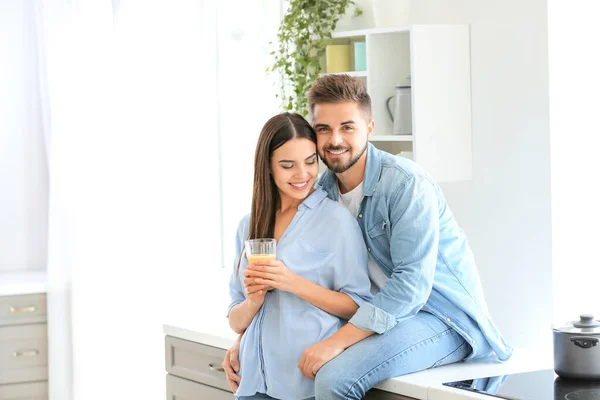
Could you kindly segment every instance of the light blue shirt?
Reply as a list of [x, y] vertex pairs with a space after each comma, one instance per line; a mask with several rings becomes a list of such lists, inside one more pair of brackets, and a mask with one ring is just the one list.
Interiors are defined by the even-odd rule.
[[[400, 322], [412, 317], [421, 310], [428, 311], [444, 321], [461, 335], [474, 349], [469, 359], [487, 356], [492, 350], [501, 360], [507, 360], [513, 351], [493, 322], [487, 307], [474, 258], [464, 233], [457, 223], [438, 184], [417, 164], [409, 160], [381, 151], [369, 143], [363, 187], [363, 195], [357, 219], [364, 236], [369, 253], [389, 279], [379, 293], [375, 295], [370, 303], [363, 304], [350, 321], [358, 328], [384, 334]], [[336, 176], [328, 170], [321, 177], [318, 183], [335, 202], [338, 198], [338, 184]]]
[[[266, 294], [265, 302], [243, 335], [240, 348], [240, 369], [241, 383], [236, 394], [240, 396], [250, 396], [260, 392], [279, 399], [294, 400], [306, 399], [314, 396], [314, 381], [303, 376], [297, 365], [305, 349], [331, 336], [347, 322], [316, 307], [288, 292], [273, 290]], [[367, 269], [367, 252], [361, 231], [356, 221], [344, 207], [329, 199], [323, 190], [317, 188], [298, 208], [297, 213], [277, 244], [277, 259], [283, 262], [291, 271], [323, 287], [348, 294], [360, 307], [371, 299], [369, 279]], [[249, 215], [239, 223], [236, 240], [236, 259], [230, 283], [231, 307], [245, 300], [242, 273], [248, 264], [246, 258], [242, 257], [239, 270], [236, 274], [238, 258], [249, 233]]]

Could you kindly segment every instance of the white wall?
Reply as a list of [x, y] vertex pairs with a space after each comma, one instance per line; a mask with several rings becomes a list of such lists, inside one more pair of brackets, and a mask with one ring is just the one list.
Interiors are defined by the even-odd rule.
[[577, 319], [581, 313], [594, 313], [596, 318], [600, 318], [600, 300], [599, 291], [600, 263], [598, 256], [600, 217], [599, 209], [600, 199], [598, 187], [600, 167], [600, 125], [598, 121], [600, 106], [600, 60], [598, 49], [599, 34], [597, 20], [600, 13], [600, 5], [595, 0], [574, 3], [557, 0], [550, 0], [548, 5], [549, 25], [550, 91], [550, 122], [552, 166], [552, 214], [553, 236], [554, 316], [556, 322]]
[[495, 321], [512, 345], [529, 347], [549, 345], [551, 340], [552, 296], [549, 123], [548, 98], [548, 72], [546, 0], [532, 0], [482, 1], [478, 0], [413, 0], [413, 22], [418, 23], [469, 23], [471, 28], [473, 166], [473, 181], [443, 184], [442, 188], [459, 223], [466, 232], [475, 255], [489, 306]]
[[27, 1], [0, 1], [0, 271], [40, 269], [45, 268], [46, 260], [48, 184], [44, 148], [39, 116], [37, 95], [35, 81], [36, 60], [34, 49], [33, 15]]
[[[223, 194], [223, 264], [227, 272], [231, 270], [234, 259], [234, 242], [236, 230], [240, 219], [250, 212], [253, 183], [253, 171], [255, 147], [261, 128], [268, 119], [281, 111], [280, 102], [275, 96], [279, 87], [274, 86], [275, 76], [266, 74], [265, 70], [273, 58], [268, 53], [274, 49], [267, 44], [275, 40], [281, 14], [280, 0], [261, 1], [235, 0], [224, 0], [219, 2], [218, 35], [219, 115], [222, 148], [221, 159], [221, 183]], [[228, 12], [235, 8], [235, 13]]]

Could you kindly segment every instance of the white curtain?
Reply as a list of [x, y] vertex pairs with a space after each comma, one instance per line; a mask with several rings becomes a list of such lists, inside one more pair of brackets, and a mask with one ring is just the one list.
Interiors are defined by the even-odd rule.
[[227, 291], [224, 278], [229, 272], [233, 234], [239, 218], [249, 211], [254, 145], [261, 126], [278, 109], [271, 78], [264, 76], [270, 41], [282, 12], [279, 0], [222, 2], [200, 1], [33, 0], [40, 60], [40, 95], [49, 170], [49, 242], [48, 246], [50, 378], [50, 400], [139, 399], [165, 399], [163, 325], [164, 321], [200, 318], [208, 308], [206, 293]]
[[47, 170], [45, 158], [45, 148], [40, 123], [39, 97], [37, 79], [37, 56], [35, 52], [35, 31], [32, 23], [33, 13], [31, 0], [21, 1], [0, 1], [0, 275], [4, 272], [26, 272], [45, 268], [47, 243]]

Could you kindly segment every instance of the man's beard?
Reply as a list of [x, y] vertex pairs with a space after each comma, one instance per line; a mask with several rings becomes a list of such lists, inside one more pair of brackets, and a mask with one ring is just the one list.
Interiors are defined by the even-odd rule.
[[347, 164], [343, 165], [339, 164], [335, 165], [331, 165], [335, 163], [329, 163], [326, 157], [328, 153], [326, 152], [330, 151], [348, 150], [350, 152], [351, 148], [331, 146], [324, 149], [324, 155], [322, 158], [323, 163], [334, 173], [339, 174], [337, 173], [342, 173], [346, 171], [356, 164], [358, 161], [366, 151], [368, 146], [368, 141], [364, 147], [357, 156], [350, 160]]

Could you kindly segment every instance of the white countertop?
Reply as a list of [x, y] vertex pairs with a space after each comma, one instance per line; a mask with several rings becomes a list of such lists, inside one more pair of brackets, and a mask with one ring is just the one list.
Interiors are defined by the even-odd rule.
[[47, 290], [47, 278], [46, 271], [24, 271], [4, 272], [0, 272], [0, 296], [19, 295], [41, 293], [45, 293]]
[[[552, 355], [549, 350], [542, 353], [517, 348], [512, 358], [507, 363], [502, 363], [495, 359], [486, 359], [468, 363], [458, 363], [387, 380], [375, 386], [379, 389], [418, 399], [439, 400], [472, 399], [479, 399], [490, 400], [489, 396], [482, 395], [444, 386], [441, 383], [446, 382], [525, 372], [552, 368]], [[163, 332], [167, 335], [223, 349], [228, 349], [237, 337], [229, 327], [226, 315], [226, 307], [218, 307], [219, 304], [225, 304], [226, 299], [213, 300], [209, 310], [203, 309], [203, 316], [192, 321], [181, 312], [179, 318], [173, 317], [167, 324], [163, 325]]]

